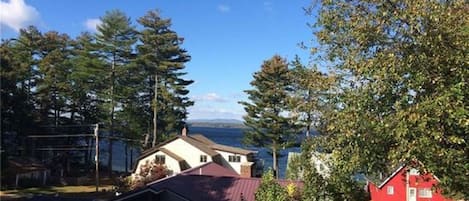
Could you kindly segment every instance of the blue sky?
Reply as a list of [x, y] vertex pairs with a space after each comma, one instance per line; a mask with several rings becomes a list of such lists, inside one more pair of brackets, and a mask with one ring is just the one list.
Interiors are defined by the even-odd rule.
[[196, 81], [189, 88], [191, 92], [189, 96], [197, 103], [189, 109], [189, 119], [200, 119], [231, 118], [241, 120], [244, 113], [243, 107], [237, 103], [248, 98], [242, 90], [251, 89], [250, 83], [253, 73], [259, 70], [262, 62], [277, 53], [290, 60], [297, 54], [306, 62], [309, 56], [308, 51], [300, 48], [297, 43], [311, 41], [313, 36], [306, 23], [313, 20], [304, 14], [303, 7], [307, 6], [312, 2], [295, 0], [291, 1], [277, 0], [264, 1], [260, 0], [184, 0], [143, 0], [139, 1], [123, 0], [82, 0], [78, 1], [56, 0], [0, 0], [0, 9], [1, 39], [16, 37], [18, 29], [31, 24], [35, 25], [43, 32], [54, 30], [75, 37], [83, 31], [94, 31], [95, 26], [107, 10], [118, 9], [123, 11], [134, 21], [144, 15], [148, 10], [155, 9], [160, 10], [163, 17], [172, 19], [172, 29], [185, 38], [183, 47], [187, 49], [193, 60], [186, 64], [187, 78]]

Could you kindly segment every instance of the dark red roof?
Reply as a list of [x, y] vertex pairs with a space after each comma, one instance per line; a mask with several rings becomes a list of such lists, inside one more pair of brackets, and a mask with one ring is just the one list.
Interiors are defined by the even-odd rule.
[[223, 167], [213, 162], [209, 162], [197, 167], [191, 168], [180, 173], [180, 174], [187, 175], [200, 175], [219, 176], [227, 176], [238, 177], [239, 175], [234, 170]]
[[[241, 200], [242, 195], [246, 201], [254, 201], [254, 195], [261, 181], [261, 178], [250, 178], [232, 177], [220, 176], [198, 175], [181, 175], [183, 174], [160, 180], [150, 185], [149, 188], [158, 191], [164, 189], [168, 189], [176, 193], [193, 201], [208, 201], [231, 200]], [[293, 183], [302, 189], [303, 182], [282, 180], [278, 182], [283, 186]]]
[[[192, 201], [198, 201], [241, 200], [242, 195], [245, 201], [254, 201], [254, 195], [261, 182], [261, 178], [244, 178], [239, 176], [235, 171], [219, 165], [213, 162], [209, 162], [200, 166], [186, 170], [175, 176], [164, 178], [148, 184], [146, 188], [129, 192], [114, 199], [117, 200], [126, 200], [132, 197], [150, 189], [153, 192], [169, 191]], [[293, 183], [300, 188], [304, 187], [302, 181], [278, 180], [279, 184], [283, 186]]]

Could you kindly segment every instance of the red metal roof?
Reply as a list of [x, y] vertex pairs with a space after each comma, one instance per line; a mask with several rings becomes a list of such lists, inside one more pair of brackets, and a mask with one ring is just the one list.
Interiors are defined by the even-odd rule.
[[[254, 195], [261, 181], [261, 178], [250, 178], [232, 177], [220, 176], [198, 175], [178, 175], [173, 177], [167, 178], [154, 183], [149, 186], [152, 190], [158, 191], [162, 189], [168, 189], [176, 193], [193, 201], [208, 201], [231, 200], [241, 200], [241, 196], [243, 196], [245, 201], [254, 201]], [[302, 189], [303, 182], [282, 180], [278, 182], [283, 186], [293, 183]]]
[[[164, 178], [148, 184], [146, 188], [130, 192], [116, 198], [116, 200], [124, 200], [149, 189], [152, 189], [152, 192], [158, 192], [168, 190], [192, 201], [198, 201], [241, 200], [241, 195], [245, 201], [254, 201], [254, 195], [261, 182], [261, 178], [244, 178], [239, 176], [234, 170], [228, 169], [213, 162], [209, 162], [200, 166], [186, 170], [175, 176]], [[291, 183], [295, 184], [298, 188], [302, 188], [304, 184], [300, 181], [278, 180], [279, 185], [285, 186]]]

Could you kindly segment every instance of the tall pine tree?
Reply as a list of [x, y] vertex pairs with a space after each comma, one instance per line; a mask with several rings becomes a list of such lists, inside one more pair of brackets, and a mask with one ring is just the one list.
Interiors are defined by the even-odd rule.
[[109, 153], [108, 158], [108, 165], [109, 175], [112, 175], [112, 162], [113, 138], [115, 134], [115, 116], [116, 108], [119, 102], [119, 93], [122, 92], [124, 86], [119, 84], [127, 77], [121, 72], [126, 72], [125, 69], [129, 65], [133, 52], [132, 47], [135, 43], [137, 39], [135, 29], [132, 25], [130, 20], [123, 11], [115, 10], [107, 11], [105, 15], [99, 19], [103, 22], [97, 28], [98, 31], [96, 35], [98, 45], [100, 46], [100, 51], [102, 58], [109, 65], [109, 72], [107, 86], [103, 97], [109, 109], [109, 115], [107, 115], [107, 121], [109, 124], [109, 144], [108, 149]]
[[163, 137], [172, 133], [177, 133], [182, 127], [187, 114], [186, 108], [194, 104], [187, 96], [188, 93], [187, 86], [193, 83], [193, 81], [182, 78], [187, 73], [183, 72], [185, 64], [191, 59], [186, 50], [182, 48], [183, 38], [179, 37], [176, 32], [170, 29], [171, 23], [170, 19], [162, 19], [158, 11], [150, 11], [144, 16], [137, 21], [145, 28], [141, 31], [140, 38], [142, 44], [138, 47], [139, 53], [139, 57], [138, 62], [145, 73], [144, 78], [144, 89], [141, 94], [141, 98], [147, 107], [146, 114], [150, 114], [152, 120], [152, 146], [156, 146], [157, 142]]
[[274, 173], [278, 178], [278, 154], [281, 149], [292, 146], [296, 139], [297, 125], [297, 119], [290, 113], [291, 91], [291, 76], [287, 61], [276, 54], [271, 59], [264, 61], [259, 72], [254, 73], [254, 80], [250, 83], [254, 89], [244, 91], [248, 94], [249, 102], [240, 102], [244, 107], [247, 114], [244, 118], [244, 124], [250, 128], [246, 130], [244, 140], [246, 144], [263, 147], [267, 148], [272, 154], [273, 160], [273, 169]]

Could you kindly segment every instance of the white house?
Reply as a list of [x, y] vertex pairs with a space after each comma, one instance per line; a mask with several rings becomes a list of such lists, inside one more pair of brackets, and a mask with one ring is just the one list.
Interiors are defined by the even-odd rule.
[[[315, 151], [311, 153], [311, 162], [313, 166], [318, 174], [325, 178], [329, 177], [330, 173], [330, 160], [331, 154], [318, 152]], [[289, 165], [295, 158], [299, 158], [301, 155], [301, 153], [293, 152], [289, 152], [288, 154], [287, 163], [287, 167], [289, 167]]]
[[190, 135], [186, 135], [184, 131], [182, 136], [176, 136], [162, 143], [155, 147], [145, 151], [137, 159], [133, 174], [137, 176], [144, 165], [149, 163], [153, 160], [158, 164], [165, 164], [171, 175], [177, 174], [184, 170], [210, 162], [214, 162], [222, 166], [233, 170], [243, 177], [251, 177], [260, 175], [257, 166], [260, 164], [256, 162], [255, 155], [256, 151], [247, 150], [235, 147], [218, 144], [200, 134]]

